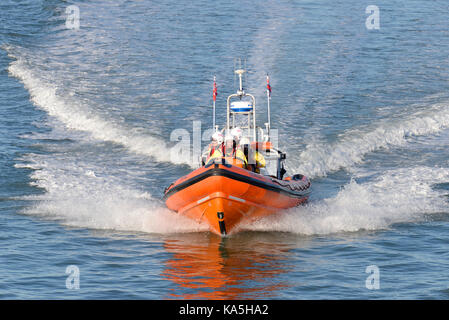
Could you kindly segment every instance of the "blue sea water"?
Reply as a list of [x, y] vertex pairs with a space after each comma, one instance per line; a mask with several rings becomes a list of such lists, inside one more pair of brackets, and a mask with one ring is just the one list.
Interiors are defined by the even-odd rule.
[[[447, 1], [327, 1], [129, 1], [1, 0], [0, 11], [0, 299], [449, 299], [449, 238], [449, 18]], [[170, 155], [173, 130], [192, 131], [193, 121], [201, 121], [203, 131], [212, 123], [212, 78], [216, 74], [218, 86], [217, 115], [223, 125], [226, 96], [235, 90], [234, 59], [242, 57], [247, 69], [247, 89], [255, 94], [258, 104], [258, 124], [265, 123], [265, 75], [269, 72], [272, 86], [272, 125], [279, 130], [280, 148], [286, 151], [288, 173], [304, 173], [312, 179], [313, 187], [310, 203], [244, 227], [242, 231], [222, 239], [169, 211], [161, 200], [165, 186], [192, 170], [192, 158], [174, 160]], [[73, 5], [79, 9], [80, 29], [68, 29], [66, 8]], [[367, 29], [368, 5], [379, 7], [379, 29]], [[79, 287], [73, 285], [66, 267], [75, 266], [79, 272]]]

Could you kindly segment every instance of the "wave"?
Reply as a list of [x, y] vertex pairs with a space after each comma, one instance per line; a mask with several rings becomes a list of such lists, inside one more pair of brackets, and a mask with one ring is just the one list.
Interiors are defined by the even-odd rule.
[[206, 231], [207, 227], [177, 214], [166, 208], [162, 201], [153, 197], [150, 193], [124, 183], [119, 177], [98, 175], [102, 168], [96, 168], [91, 164], [76, 163], [65, 160], [51, 158], [43, 155], [31, 154], [22, 159], [15, 167], [32, 169], [31, 184], [46, 191], [44, 194], [21, 197], [21, 200], [29, 201], [33, 204], [24, 209], [23, 214], [37, 216], [51, 220], [55, 220], [64, 225], [75, 227], [164, 234], [169, 233], [177, 233]]
[[386, 229], [397, 223], [407, 223], [423, 221], [429, 215], [443, 212], [447, 212], [448, 204], [446, 196], [447, 191], [434, 189], [433, 184], [449, 182], [449, 168], [415, 167], [417, 168], [405, 168], [388, 171], [368, 182], [358, 184], [354, 179], [335, 196], [327, 199], [312, 202], [307, 205], [289, 210], [282, 214], [270, 216], [251, 225], [243, 225], [243, 229], [258, 231], [277, 231], [308, 235], [320, 235], [344, 232], [352, 232], [364, 230], [377, 230]]
[[[150, 193], [131, 186], [118, 177], [95, 174], [102, 171], [90, 164], [70, 163], [42, 155], [31, 154], [15, 167], [32, 169], [31, 184], [47, 191], [41, 195], [25, 196], [20, 199], [34, 202], [23, 213], [60, 221], [64, 225], [87, 228], [153, 233], [203, 232], [208, 230], [207, 225], [198, 223], [168, 210], [160, 200], [153, 197]], [[449, 182], [449, 168], [417, 167], [391, 170], [379, 175], [373, 176], [366, 182], [361, 183], [355, 178], [341, 189], [335, 196], [321, 200], [313, 201], [308, 204], [239, 227], [244, 230], [286, 232], [304, 235], [323, 235], [344, 232], [354, 232], [364, 230], [378, 230], [387, 229], [398, 223], [422, 222], [430, 215], [448, 211], [447, 190], [434, 188], [434, 185]], [[361, 175], [364, 181], [368, 178]]]
[[174, 151], [165, 141], [151, 135], [134, 133], [139, 130], [126, 128], [117, 123], [104, 119], [98, 115], [86, 105], [84, 105], [69, 94], [65, 95], [58, 94], [58, 86], [47, 82], [38, 76], [38, 70], [33, 70], [23, 58], [15, 56], [10, 48], [6, 48], [9, 56], [16, 60], [9, 64], [8, 70], [10, 74], [20, 80], [29, 92], [33, 103], [53, 117], [60, 121], [69, 129], [89, 133], [94, 139], [116, 143], [122, 145], [132, 152], [144, 155], [150, 156], [159, 162], [170, 162], [176, 164], [185, 164], [194, 167], [195, 165], [190, 156], [177, 155]]
[[422, 110], [394, 121], [385, 121], [377, 123], [374, 129], [352, 129], [347, 131], [340, 135], [337, 141], [333, 143], [328, 143], [321, 141], [313, 141], [309, 143], [301, 154], [288, 162], [288, 168], [294, 172], [300, 172], [312, 177], [321, 177], [341, 169], [346, 169], [362, 162], [365, 155], [372, 152], [385, 148], [401, 146], [406, 143], [408, 138], [416, 136], [424, 136], [438, 133], [445, 129], [449, 128], [449, 105], [434, 105], [426, 110]]

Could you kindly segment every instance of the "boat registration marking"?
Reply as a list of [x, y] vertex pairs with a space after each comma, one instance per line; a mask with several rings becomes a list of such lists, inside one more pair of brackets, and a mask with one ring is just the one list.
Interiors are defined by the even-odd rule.
[[201, 203], [206, 201], [210, 199], [210, 196], [207, 196], [197, 201], [197, 204], [201, 204]]
[[245, 200], [237, 197], [235, 197], [231, 195], [229, 195], [229, 198], [240, 202], [244, 202], [242, 203], [247, 202]]

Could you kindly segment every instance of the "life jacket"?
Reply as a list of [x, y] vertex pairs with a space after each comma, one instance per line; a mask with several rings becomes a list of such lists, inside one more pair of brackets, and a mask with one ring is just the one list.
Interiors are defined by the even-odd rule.
[[239, 148], [232, 148], [232, 152], [230, 153], [224, 153], [224, 156], [227, 163], [246, 169], [248, 165], [247, 159], [243, 151]]
[[265, 167], [266, 163], [265, 159], [262, 154], [257, 151], [255, 151], [254, 156], [256, 164], [256, 165], [258, 168], [262, 168]]
[[224, 148], [222, 144], [221, 144], [214, 148], [209, 147], [208, 154], [206, 161], [206, 164], [208, 164], [212, 162], [216, 159], [218, 158], [222, 158], [224, 153]]
[[265, 159], [262, 154], [257, 151], [257, 150], [252, 149], [250, 150], [246, 145], [241, 148], [241, 149], [245, 156], [246, 155], [247, 155], [248, 163], [248, 169], [257, 173], [260, 173], [260, 168], [266, 167], [266, 163]]

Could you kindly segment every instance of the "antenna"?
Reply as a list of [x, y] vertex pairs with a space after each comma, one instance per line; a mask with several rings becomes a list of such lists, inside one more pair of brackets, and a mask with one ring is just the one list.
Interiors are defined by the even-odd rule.
[[[234, 76], [233, 81], [234, 79], [233, 85], [234, 90], [236, 86], [236, 75], [234, 72]], [[234, 58], [234, 66], [233, 70], [234, 70], [238, 69], [236, 68], [237, 60], [239, 58]]]
[[270, 110], [271, 89], [271, 87], [268, 72], [266, 78], [267, 80], [267, 118], [268, 122], [266, 124], [265, 123], [268, 136], [268, 142], [270, 139], [271, 119]]
[[244, 76], [244, 79], [245, 83], [248, 83], [247, 75], [248, 71], [247, 66], [247, 60], [245, 57], [244, 61], [244, 65], [243, 69], [247, 71], [246, 72]]
[[233, 72], [238, 75], [239, 79], [239, 90], [237, 90], [237, 94], [240, 96], [244, 95], [243, 84], [243, 82], [242, 77], [245, 72], [245, 70], [243, 69], [238, 69]]
[[[236, 75], [238, 75], [235, 71], [238, 70], [246, 70], [242, 65], [242, 58], [235, 58], [234, 60], [234, 88], [236, 88]], [[243, 90], [242, 85], [242, 81], [239, 76], [239, 80], [240, 90]], [[245, 80], [246, 82], [246, 77]]]

